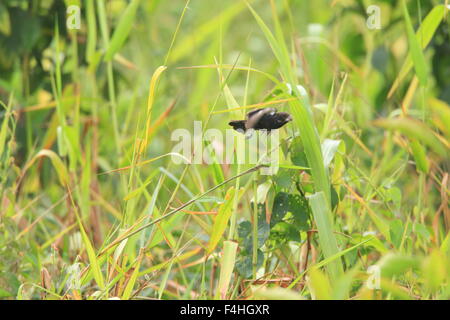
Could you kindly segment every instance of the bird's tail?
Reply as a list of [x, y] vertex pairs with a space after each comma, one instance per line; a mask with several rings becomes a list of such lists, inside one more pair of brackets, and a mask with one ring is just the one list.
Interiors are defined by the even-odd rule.
[[245, 132], [246, 130], [245, 126], [246, 122], [246, 120], [237, 120], [229, 122], [229, 125], [233, 127], [234, 130], [239, 131]]

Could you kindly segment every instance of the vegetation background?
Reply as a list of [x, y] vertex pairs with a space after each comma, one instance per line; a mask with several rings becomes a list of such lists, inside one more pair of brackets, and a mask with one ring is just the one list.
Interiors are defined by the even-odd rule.
[[[450, 112], [450, 31], [448, 1], [278, 0], [229, 1], [49, 0], [1, 0], [0, 11], [0, 297], [6, 299], [338, 299], [450, 299], [450, 259], [449, 162]], [[292, 113], [294, 121], [281, 130], [281, 168], [275, 176], [260, 175], [253, 165], [173, 164], [171, 132], [179, 127], [191, 130], [193, 121], [203, 121], [204, 128], [227, 129], [228, 120], [242, 118], [249, 109], [270, 106]], [[377, 18], [366, 10], [371, 4], [380, 8], [381, 29], [368, 28], [367, 20]], [[80, 29], [68, 29], [66, 22], [76, 23], [77, 12], [72, 5], [80, 7]], [[219, 144], [204, 140], [204, 147], [221, 148]]]

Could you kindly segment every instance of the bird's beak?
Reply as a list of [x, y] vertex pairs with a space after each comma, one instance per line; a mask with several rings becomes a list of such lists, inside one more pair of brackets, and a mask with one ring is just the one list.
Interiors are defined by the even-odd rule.
[[288, 122], [292, 121], [293, 119], [291, 115], [289, 115], [286, 120]]

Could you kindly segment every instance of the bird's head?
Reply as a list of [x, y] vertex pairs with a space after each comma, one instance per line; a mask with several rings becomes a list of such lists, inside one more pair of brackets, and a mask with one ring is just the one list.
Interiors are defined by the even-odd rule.
[[275, 123], [278, 128], [293, 120], [291, 115], [289, 113], [285, 112], [279, 112], [274, 115], [274, 121]]

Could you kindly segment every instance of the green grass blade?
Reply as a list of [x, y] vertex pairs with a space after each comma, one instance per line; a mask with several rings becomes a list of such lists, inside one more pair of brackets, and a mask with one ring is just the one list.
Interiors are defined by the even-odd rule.
[[417, 75], [421, 85], [426, 86], [427, 82], [427, 78], [428, 70], [423, 53], [415, 33], [413, 27], [408, 11], [405, 0], [403, 0], [402, 3], [403, 13], [405, 21], [406, 28], [409, 46], [409, 50], [414, 66]]
[[[416, 33], [418, 43], [424, 50], [433, 37], [437, 29], [444, 17], [446, 9], [444, 5], [438, 5], [433, 8], [425, 18]], [[413, 66], [411, 55], [409, 54], [406, 59], [403, 65], [388, 94], [388, 97], [391, 97], [410, 70]]]
[[289, 101], [290, 109], [294, 117], [294, 121], [301, 134], [302, 140], [305, 146], [305, 152], [311, 167], [312, 174], [314, 178], [314, 184], [316, 188], [316, 192], [322, 191], [330, 204], [330, 187], [328, 175], [325, 169], [320, 145], [320, 141], [317, 130], [314, 124], [309, 101], [307, 94], [296, 85], [297, 82], [292, 73], [291, 69], [289, 56], [283, 45], [279, 45], [279, 42], [283, 42], [283, 39], [277, 40], [263, 21], [250, 5], [248, 5], [249, 8], [267, 39], [272, 50], [280, 65], [283, 76], [290, 85], [294, 94], [299, 100]]
[[393, 119], [381, 119], [374, 121], [374, 125], [384, 128], [384, 129], [398, 131], [410, 138], [414, 138], [428, 146], [432, 149], [438, 154], [444, 157], [448, 156], [448, 147], [439, 139], [434, 135], [433, 131], [422, 122], [411, 118], [397, 118]]
[[122, 298], [124, 300], [129, 300], [132, 294], [132, 291], [139, 275], [139, 270], [142, 259], [144, 255], [144, 251], [145, 250], [141, 249], [135, 266], [132, 274], [127, 284], [123, 293]]
[[215, 35], [215, 31], [220, 27], [220, 23], [225, 24], [230, 21], [246, 7], [241, 1], [238, 1], [219, 14], [213, 17], [209, 20], [195, 29], [191, 34], [195, 36], [190, 36], [179, 42], [172, 50], [169, 58], [168, 63], [172, 64], [185, 57], [192, 53], [196, 47], [200, 45], [211, 37]]
[[418, 171], [420, 171], [426, 174], [428, 173], [429, 169], [429, 164], [426, 156], [426, 152], [425, 149], [417, 140], [413, 139], [411, 142], [411, 148], [412, 152]]
[[82, 237], [83, 242], [87, 253], [90, 264], [90, 269], [92, 270], [94, 278], [97, 284], [102, 291], [105, 287], [105, 284], [103, 275], [101, 270], [100, 265], [98, 260], [91, 242], [85, 231], [80, 218], [79, 218], [77, 214], [77, 219]]
[[228, 241], [224, 241], [223, 254], [221, 260], [221, 267], [218, 286], [216, 294], [216, 299], [220, 297], [220, 299], [225, 299], [228, 291], [229, 285], [234, 268], [236, 260], [236, 255], [238, 247], [238, 243], [234, 241]]
[[95, 14], [94, 1], [90, 0], [85, 0], [86, 7], [87, 33], [86, 55], [86, 59], [89, 63], [93, 63], [95, 57], [97, 38], [97, 28]]
[[111, 61], [116, 53], [121, 49], [131, 30], [132, 29], [137, 10], [140, 2], [140, 0], [132, 0], [132, 2], [128, 5], [123, 14], [114, 32], [108, 47], [105, 54], [105, 61]]
[[[330, 214], [328, 213], [329, 209], [326, 199], [322, 191], [311, 196], [309, 200], [313, 215], [318, 228], [319, 236], [319, 240], [320, 246], [324, 254], [325, 258], [330, 257], [334, 255], [339, 251], [336, 240], [333, 233], [333, 228], [331, 219], [329, 219]], [[339, 261], [335, 261], [331, 263], [330, 262], [329, 271], [332, 280], [336, 280], [343, 272], [342, 266]]]
[[9, 121], [12, 114], [11, 113], [11, 105], [6, 106], [1, 102], [0, 101], [0, 105], [4, 107], [6, 110], [6, 112], [1, 126], [0, 133], [0, 156], [2, 156], [4, 149], [8, 131], [8, 121]]
[[225, 231], [232, 212], [233, 200], [236, 195], [236, 191], [234, 187], [230, 187], [226, 194], [224, 203], [220, 207], [214, 223], [209, 243], [207, 249], [207, 256], [213, 252], [220, 240], [220, 239]]
[[[278, 31], [278, 39], [276, 39], [264, 22], [249, 4], [249, 9], [252, 13], [265, 36], [272, 50], [280, 65], [283, 77], [289, 83], [294, 95], [297, 99], [289, 102], [290, 110], [293, 114], [295, 126], [299, 129], [307, 158], [311, 168], [316, 193], [323, 195], [313, 201], [316, 206], [316, 211], [314, 217], [319, 230], [319, 236], [323, 251], [326, 258], [336, 254], [338, 251], [331, 224], [331, 193], [328, 173], [324, 164], [319, 135], [314, 123], [312, 112], [306, 90], [298, 86], [290, 64], [290, 58], [284, 40]], [[332, 278], [336, 278], [342, 272], [342, 268], [337, 261], [330, 269]], [[274, 12], [274, 21], [279, 31], [279, 22], [276, 14]], [[286, 93], [290, 89], [286, 86]]]

